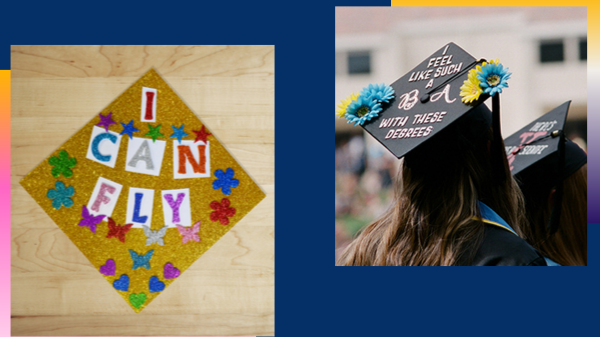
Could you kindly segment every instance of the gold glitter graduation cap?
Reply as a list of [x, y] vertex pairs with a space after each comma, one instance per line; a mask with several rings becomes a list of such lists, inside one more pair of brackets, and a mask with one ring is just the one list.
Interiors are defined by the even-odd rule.
[[135, 311], [139, 312], [163, 291], [266, 196], [262, 191], [208, 129], [173, 91], [155, 70], [151, 69], [46, 159], [20, 181], [27, 191]]

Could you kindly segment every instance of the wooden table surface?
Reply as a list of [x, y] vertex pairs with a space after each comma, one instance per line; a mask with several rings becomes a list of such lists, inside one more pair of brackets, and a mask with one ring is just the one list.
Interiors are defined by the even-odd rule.
[[[11, 194], [12, 198], [11, 249], [11, 275], [12, 335], [162, 335], [274, 335], [274, 46], [13, 46], [11, 52], [12, 97], [11, 128]], [[19, 180], [118, 96], [151, 67], [155, 68], [173, 89], [210, 129], [268, 196], [199, 259], [170, 287], [138, 315], [132, 310], [20, 185]]]

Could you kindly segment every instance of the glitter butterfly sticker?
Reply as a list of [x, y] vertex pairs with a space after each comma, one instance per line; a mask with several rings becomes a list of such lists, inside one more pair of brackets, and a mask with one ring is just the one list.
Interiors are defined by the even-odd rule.
[[104, 219], [105, 215], [92, 216], [94, 214], [90, 214], [88, 209], [87, 209], [86, 205], [83, 205], [82, 214], [83, 219], [79, 222], [78, 226], [87, 227], [94, 233], [98, 224]]
[[150, 250], [150, 251], [143, 255], [139, 254], [132, 250], [129, 250], [130, 255], [132, 260], [133, 260], [133, 265], [132, 269], [134, 270], [140, 267], [143, 267], [147, 269], [150, 269], [150, 260], [153, 254], [154, 250]]
[[122, 226], [117, 224], [115, 224], [114, 220], [112, 218], [108, 217], [108, 223], [109, 231], [107, 237], [108, 238], [117, 237], [121, 242], [125, 243], [125, 235], [130, 229], [133, 225], [134, 224], [127, 224]]
[[155, 231], [151, 230], [148, 226], [144, 225], [142, 225], [144, 232], [147, 237], [146, 244], [147, 246], [153, 244], [151, 243], [156, 243], [162, 246], [164, 246], [164, 242], [163, 238], [166, 233], [167, 227], [165, 226], [163, 227], [159, 230]]
[[197, 221], [190, 229], [184, 227], [180, 225], [176, 225], [177, 228], [182, 237], [183, 244], [187, 243], [187, 242], [192, 240], [200, 243], [200, 239], [198, 234], [200, 227], [200, 225], [201, 221]]

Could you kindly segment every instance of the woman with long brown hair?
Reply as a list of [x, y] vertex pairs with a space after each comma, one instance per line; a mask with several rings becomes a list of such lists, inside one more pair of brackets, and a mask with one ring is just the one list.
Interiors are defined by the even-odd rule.
[[563, 180], [563, 199], [560, 206], [561, 210], [560, 221], [557, 230], [553, 233], [547, 228], [553, 208], [556, 186], [548, 184], [537, 189], [533, 186], [522, 186], [526, 202], [528, 220], [531, 225], [528, 229], [528, 241], [546, 257], [562, 266], [587, 266], [587, 164], [585, 164]]
[[[337, 260], [337, 264], [349, 266], [384, 265], [411, 266], [490, 265], [546, 265], [543, 257], [520, 237], [524, 216], [522, 196], [510, 174], [499, 128], [499, 99], [497, 94], [510, 75], [497, 61], [488, 63], [476, 60], [451, 42], [439, 50], [406, 75], [391, 85], [396, 96], [392, 99], [384, 95], [387, 91], [382, 88], [374, 95], [371, 86], [362, 90], [358, 98], [350, 97], [348, 106], [341, 106], [348, 121], [359, 124], [399, 158], [404, 157], [396, 183], [395, 198], [387, 212], [374, 222], [363, 229]], [[428, 75], [451, 63], [453, 69], [447, 69], [447, 77], [428, 81]], [[482, 101], [493, 95], [493, 115]], [[373, 97], [385, 97], [389, 103], [385, 100], [371, 101]], [[368, 106], [369, 102], [378, 102], [376, 106]]]
[[506, 139], [511, 168], [522, 190], [525, 200], [528, 225], [523, 228], [527, 236], [527, 241], [545, 256], [549, 265], [578, 266], [587, 266], [587, 154], [576, 144], [564, 137], [564, 126], [570, 102], [566, 102], [536, 120]]
[[541, 256], [515, 234], [482, 219], [481, 208], [496, 210], [498, 215], [509, 222], [517, 233], [522, 235], [520, 225], [523, 221], [522, 197], [513, 180], [508, 178], [501, 184], [495, 184], [497, 168], [493, 168], [489, 148], [492, 133], [485, 121], [473, 121], [491, 114], [483, 104], [473, 115], [465, 117], [457, 125], [448, 128], [429, 143], [423, 145], [423, 149], [405, 156], [396, 183], [395, 198], [392, 205], [384, 215], [363, 230], [344, 252], [338, 261], [339, 265], [526, 265], [543, 264]]

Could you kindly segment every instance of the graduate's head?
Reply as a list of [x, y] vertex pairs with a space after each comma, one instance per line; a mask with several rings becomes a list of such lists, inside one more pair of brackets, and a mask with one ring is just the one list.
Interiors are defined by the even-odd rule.
[[586, 234], [587, 222], [587, 155], [578, 145], [566, 138], [563, 131], [570, 103], [566, 102], [538, 118], [510, 136], [505, 141], [510, 167], [522, 190], [525, 200], [528, 224], [525, 228], [529, 242], [547, 257], [562, 265], [585, 265], [587, 261], [587, 238]]
[[[367, 259], [353, 260], [354, 264], [453, 264], [457, 259], [457, 252], [480, 234], [480, 229], [473, 229], [471, 217], [478, 214], [477, 200], [483, 201], [518, 230], [519, 196], [509, 172], [499, 127], [499, 102], [498, 91], [510, 74], [497, 61], [488, 63], [482, 60], [477, 60], [452, 42], [444, 46], [390, 86], [372, 85], [362, 90], [359, 97], [346, 106], [345, 115], [349, 121], [361, 126], [385, 147], [403, 162], [397, 187], [396, 200], [386, 215], [363, 231], [363, 246], [352, 248], [364, 257], [369, 250], [378, 252]], [[490, 72], [500, 75], [493, 81], [495, 90], [484, 92], [478, 83], [485, 82]], [[494, 94], [494, 114], [483, 102]], [[384, 253], [373, 246], [383, 247]]]
[[492, 114], [485, 104], [481, 104], [470, 111], [458, 120], [445, 128], [429, 140], [423, 143], [416, 149], [405, 155], [402, 167], [402, 185], [417, 181], [424, 186], [433, 187], [432, 193], [440, 193], [443, 188], [456, 190], [450, 186], [455, 186], [459, 179], [468, 179], [473, 186], [475, 191], [480, 190], [481, 185], [490, 182], [494, 175], [494, 171], [502, 171], [504, 167], [492, 167], [491, 144], [493, 140]]

